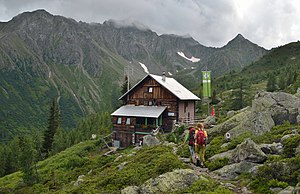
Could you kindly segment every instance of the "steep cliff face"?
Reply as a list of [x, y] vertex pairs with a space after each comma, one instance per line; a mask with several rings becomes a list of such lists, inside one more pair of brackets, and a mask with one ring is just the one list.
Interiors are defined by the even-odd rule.
[[4, 107], [0, 109], [1, 126], [12, 131], [8, 133], [3, 132], [2, 137], [6, 137], [9, 133], [14, 134], [13, 129], [19, 126], [44, 126], [47, 122], [47, 114], [51, 98], [59, 96], [63, 119], [63, 123], [68, 126], [74, 125], [74, 120], [81, 116], [95, 111], [112, 110], [117, 104], [117, 100], [120, 93], [119, 85], [124, 81], [124, 68], [130, 67], [130, 80], [134, 82], [143, 77], [146, 73], [141, 64], [145, 64], [150, 73], [159, 74], [163, 71], [167, 71], [171, 75], [183, 75], [203, 69], [207, 65], [217, 76], [233, 69], [239, 69], [256, 60], [267, 51], [253, 44], [239, 36], [222, 48], [205, 47], [190, 37], [182, 37], [174, 35], [158, 35], [149, 29], [135, 25], [124, 26], [112, 21], [107, 21], [102, 24], [89, 24], [60, 16], [54, 16], [43, 10], [23, 13], [15, 17], [11, 21], [0, 23], [0, 100]]

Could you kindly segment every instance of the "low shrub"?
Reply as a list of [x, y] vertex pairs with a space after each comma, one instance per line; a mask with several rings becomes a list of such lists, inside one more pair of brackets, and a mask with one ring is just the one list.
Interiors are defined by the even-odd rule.
[[288, 183], [280, 181], [277, 180], [277, 179], [273, 179], [269, 181], [268, 184], [268, 185], [270, 188], [275, 187], [285, 188], [289, 186]]
[[296, 148], [299, 146], [300, 142], [300, 134], [296, 134], [292, 136], [291, 137], [286, 139], [282, 142], [283, 144], [283, 155], [288, 158], [294, 157], [296, 153], [294, 152], [296, 152]]
[[220, 183], [217, 182], [212, 179], [208, 178], [200, 178], [191, 185], [190, 187], [183, 190], [181, 190], [175, 193], [204, 193], [221, 194], [233, 194], [233, 192], [228, 189], [223, 187]]
[[209, 162], [209, 161], [205, 163], [205, 166], [210, 170], [208, 171], [213, 171], [217, 169], [221, 168], [226, 165], [228, 165], [229, 161], [229, 159], [225, 157], [226, 158], [219, 158], [211, 162]]

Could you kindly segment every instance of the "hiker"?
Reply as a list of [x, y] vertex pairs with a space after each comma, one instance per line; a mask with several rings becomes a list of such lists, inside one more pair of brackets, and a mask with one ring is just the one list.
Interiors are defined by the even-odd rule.
[[188, 133], [186, 134], [185, 139], [183, 144], [185, 144], [188, 140], [189, 150], [191, 155], [192, 161], [194, 164], [195, 162], [195, 141], [194, 137], [196, 129], [192, 126], [190, 126], [189, 129]]
[[208, 139], [207, 134], [207, 133], [204, 129], [204, 125], [202, 123], [198, 123], [197, 126], [197, 131], [196, 129], [194, 137], [195, 139], [195, 150], [197, 162], [197, 164], [198, 166], [200, 161], [202, 163], [199, 165], [203, 166], [205, 161], [205, 153], [206, 143]]

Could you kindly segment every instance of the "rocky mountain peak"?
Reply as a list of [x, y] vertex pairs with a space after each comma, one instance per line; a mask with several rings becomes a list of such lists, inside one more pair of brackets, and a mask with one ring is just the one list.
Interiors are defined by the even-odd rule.
[[249, 44], [253, 44], [252, 42], [245, 38], [240, 34], [238, 34], [238, 35], [234, 37], [231, 41], [229, 41], [227, 45], [226, 45], [223, 47], [236, 46], [240, 45], [244, 44], [242, 45]]

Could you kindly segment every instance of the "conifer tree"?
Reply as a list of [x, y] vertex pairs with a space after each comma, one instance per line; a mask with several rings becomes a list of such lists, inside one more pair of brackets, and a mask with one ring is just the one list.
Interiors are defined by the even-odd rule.
[[52, 104], [50, 110], [50, 116], [48, 120], [48, 126], [44, 134], [43, 151], [46, 156], [48, 156], [49, 153], [52, 149], [52, 145], [54, 136], [58, 127], [59, 127], [60, 118], [60, 114], [58, 105], [57, 100], [55, 97], [52, 101]]
[[128, 77], [126, 74], [124, 82], [121, 89], [122, 94], [125, 94], [127, 92], [128, 88]]
[[[285, 77], [282, 75], [281, 75], [278, 80], [278, 87], [280, 90], [284, 90], [286, 88], [286, 84]], [[272, 92], [276, 90], [276, 86], [275, 89], [273, 91], [269, 91]]]
[[231, 108], [233, 110], [238, 110], [242, 109], [245, 105], [245, 100], [244, 98], [245, 94], [244, 89], [244, 85], [242, 80], [239, 80], [238, 85], [239, 83], [239, 88], [237, 90], [233, 91], [231, 98], [232, 98], [231, 105], [230, 109]]
[[211, 104], [218, 104], [220, 102], [217, 98], [217, 95], [216, 90], [213, 90], [212, 99]]
[[276, 89], [276, 81], [274, 76], [272, 75], [270, 75], [268, 80], [266, 90], [269, 92], [274, 92]]
[[28, 185], [33, 185], [33, 184], [38, 182], [38, 176], [36, 168], [36, 154], [37, 154], [36, 150], [35, 150], [32, 142], [29, 138], [20, 136], [19, 138], [18, 136], [18, 158], [19, 166], [21, 170], [23, 173], [23, 178], [24, 182]]

